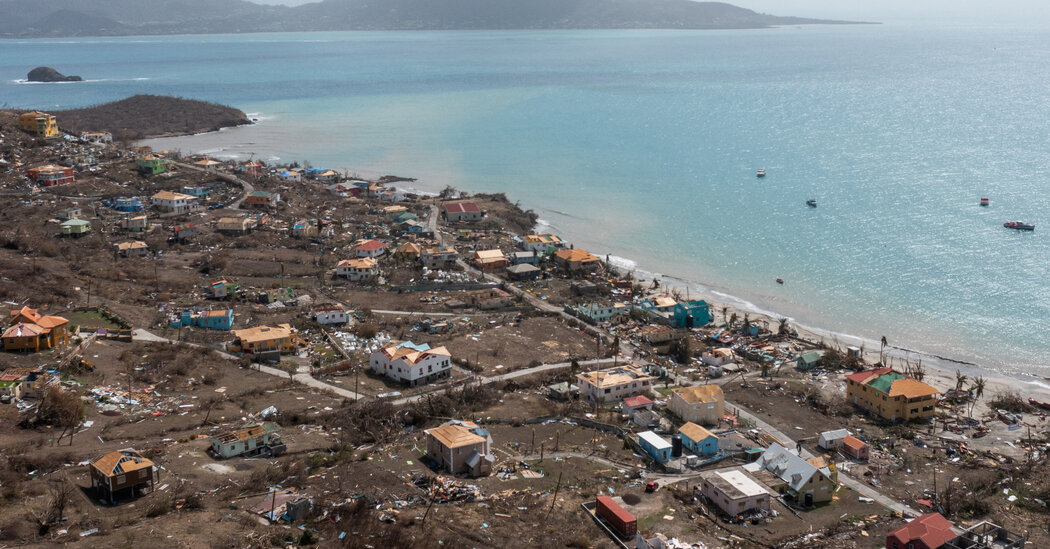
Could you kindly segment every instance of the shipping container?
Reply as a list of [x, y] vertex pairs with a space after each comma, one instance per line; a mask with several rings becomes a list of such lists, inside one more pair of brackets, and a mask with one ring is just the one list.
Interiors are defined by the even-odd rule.
[[637, 530], [637, 522], [634, 516], [625, 510], [611, 498], [607, 496], [598, 496], [596, 503], [596, 510], [597, 514], [608, 522], [622, 537], [629, 538], [635, 535]]

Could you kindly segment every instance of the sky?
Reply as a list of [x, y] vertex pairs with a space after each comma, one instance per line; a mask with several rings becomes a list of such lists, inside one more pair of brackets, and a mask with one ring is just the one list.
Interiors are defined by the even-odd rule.
[[[882, 22], [937, 19], [948, 22], [981, 24], [986, 22], [1003, 23], [1044, 24], [1050, 26], [1050, 1], [1044, 0], [790, 0], [723, 0], [738, 6], [773, 15]], [[299, 5], [320, 0], [249, 0], [261, 4]]]

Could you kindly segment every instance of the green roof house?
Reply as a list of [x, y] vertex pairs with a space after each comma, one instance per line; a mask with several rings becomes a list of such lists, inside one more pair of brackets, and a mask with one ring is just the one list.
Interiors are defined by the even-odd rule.
[[60, 224], [61, 234], [67, 236], [80, 237], [89, 232], [91, 228], [89, 221], [80, 219], [71, 219]]
[[801, 354], [796, 360], [797, 369], [804, 371], [807, 371], [817, 367], [824, 355], [824, 351], [808, 351]]

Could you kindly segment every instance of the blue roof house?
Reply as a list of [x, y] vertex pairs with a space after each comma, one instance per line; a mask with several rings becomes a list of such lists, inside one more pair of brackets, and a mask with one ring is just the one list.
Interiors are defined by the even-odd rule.
[[638, 434], [640, 445], [645, 452], [656, 461], [660, 463], [670, 462], [672, 446], [669, 442], [662, 438], [652, 431], [645, 431]]

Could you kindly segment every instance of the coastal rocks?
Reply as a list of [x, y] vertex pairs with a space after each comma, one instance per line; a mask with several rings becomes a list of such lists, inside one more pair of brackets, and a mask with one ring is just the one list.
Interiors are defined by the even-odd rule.
[[27, 80], [31, 82], [74, 82], [84, 80], [79, 76], [66, 76], [60, 73], [55, 69], [50, 67], [42, 66], [30, 71], [27, 76]]

